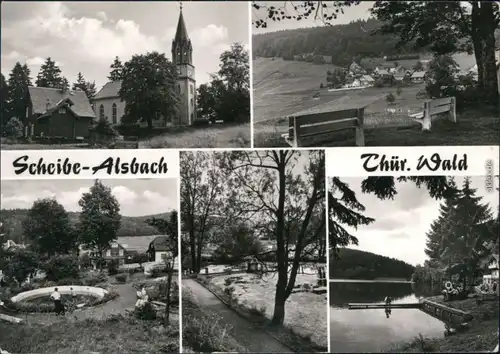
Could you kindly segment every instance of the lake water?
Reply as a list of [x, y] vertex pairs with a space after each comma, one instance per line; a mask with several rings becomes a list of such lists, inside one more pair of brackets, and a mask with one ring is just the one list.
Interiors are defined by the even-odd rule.
[[431, 295], [432, 290], [415, 288], [414, 284], [403, 282], [371, 281], [364, 282], [360, 281], [347, 281], [337, 280], [330, 283], [330, 339], [331, 345], [330, 352], [383, 352], [400, 343], [409, 341], [421, 334], [425, 337], [444, 337], [445, 328], [444, 323], [432, 317], [417, 309], [392, 309], [389, 318], [383, 309], [347, 310], [347, 303], [383, 303], [385, 297], [390, 295], [393, 299], [393, 303], [415, 303], [419, 301], [419, 297]]

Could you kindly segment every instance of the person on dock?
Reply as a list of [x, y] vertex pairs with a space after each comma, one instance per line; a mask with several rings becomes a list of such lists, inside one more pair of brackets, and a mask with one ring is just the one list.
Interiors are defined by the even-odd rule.
[[392, 310], [391, 310], [390, 306], [392, 302], [392, 298], [390, 296], [386, 296], [386, 297], [384, 301], [386, 306], [385, 305], [385, 310], [386, 318], [389, 318], [391, 314]]
[[50, 296], [50, 297], [54, 302], [54, 310], [56, 314], [56, 315], [65, 314], [65, 310], [61, 300], [61, 295], [58, 291], [58, 288], [55, 288], [53, 293]]

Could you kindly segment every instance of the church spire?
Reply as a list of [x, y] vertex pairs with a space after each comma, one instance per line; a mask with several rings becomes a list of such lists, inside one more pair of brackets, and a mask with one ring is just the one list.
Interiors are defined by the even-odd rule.
[[176, 33], [174, 39], [172, 43], [172, 57], [174, 64], [192, 64], [192, 46], [188, 34], [182, 11], [183, 7], [180, 1], [180, 10]]
[[178, 21], [177, 28], [175, 36], [175, 42], [179, 42], [184, 40], [188, 41], [189, 39], [182, 11], [182, 2], [180, 2], [180, 13]]

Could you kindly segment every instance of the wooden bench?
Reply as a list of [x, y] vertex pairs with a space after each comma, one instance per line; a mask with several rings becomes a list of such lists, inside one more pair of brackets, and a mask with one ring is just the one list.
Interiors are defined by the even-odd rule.
[[138, 149], [139, 147], [138, 137], [127, 137], [126, 139], [122, 140], [115, 140], [113, 144], [108, 147], [111, 149]]
[[444, 113], [448, 113], [448, 117], [450, 121], [456, 123], [456, 101], [455, 97], [447, 97], [438, 99], [429, 100], [424, 103], [424, 107], [422, 112], [415, 113], [408, 116], [415, 121], [419, 122], [422, 126], [422, 131], [427, 131], [431, 129], [432, 116]]
[[288, 143], [293, 147], [297, 147], [311, 145], [303, 143], [305, 139], [322, 136], [326, 137], [324, 141], [329, 140], [327, 135], [337, 131], [351, 129], [355, 131], [356, 146], [365, 146], [363, 120], [364, 122], [364, 108], [352, 108], [338, 111], [318, 111], [311, 110], [298, 113], [288, 116], [289, 124], [289, 129], [288, 133], [282, 135]]

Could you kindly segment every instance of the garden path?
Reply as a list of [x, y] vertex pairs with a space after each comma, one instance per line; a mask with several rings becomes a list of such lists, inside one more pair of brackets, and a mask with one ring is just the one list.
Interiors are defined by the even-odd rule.
[[261, 352], [288, 353], [292, 350], [285, 346], [268, 334], [257, 328], [232, 310], [223, 303], [207, 289], [197, 282], [191, 279], [183, 279], [182, 283], [183, 287], [187, 287], [193, 295], [193, 301], [198, 305], [200, 309], [208, 315], [215, 314], [221, 317], [222, 323], [232, 327], [231, 335], [236, 341], [250, 352]]

